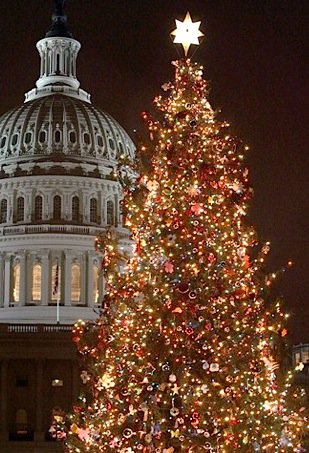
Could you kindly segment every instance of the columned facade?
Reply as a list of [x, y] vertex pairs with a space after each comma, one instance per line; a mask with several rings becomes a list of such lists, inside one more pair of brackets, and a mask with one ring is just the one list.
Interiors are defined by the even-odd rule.
[[91, 103], [90, 94], [82, 89], [77, 78], [76, 61], [80, 46], [68, 30], [62, 1], [56, 1], [50, 29], [37, 45], [41, 60], [39, 75], [35, 87], [26, 93], [25, 102], [18, 107], [0, 116], [0, 453], [54, 453], [62, 451], [61, 443], [57, 441], [57, 433], [52, 429], [54, 417], [69, 411], [78, 395], [81, 382], [76, 350], [71, 338], [71, 330], [78, 319], [95, 320], [100, 312], [104, 291], [104, 281], [101, 274], [102, 255], [95, 250], [95, 238], [111, 228], [117, 233], [121, 250], [130, 255], [131, 245], [128, 232], [124, 227], [121, 213], [122, 187], [119, 177], [132, 179], [136, 176], [131, 169], [135, 151], [133, 141], [114, 118]]

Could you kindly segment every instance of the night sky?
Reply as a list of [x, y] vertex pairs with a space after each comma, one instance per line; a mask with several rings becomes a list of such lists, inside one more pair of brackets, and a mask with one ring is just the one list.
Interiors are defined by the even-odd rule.
[[[133, 129], [141, 130], [140, 112], [151, 109], [151, 103], [163, 83], [173, 78], [173, 69], [170, 62], [179, 56], [168, 34], [175, 28], [174, 18], [183, 19], [188, 9], [194, 21], [201, 20], [205, 39], [192, 58], [203, 64], [210, 89], [210, 100], [213, 108], [222, 110], [221, 117], [232, 123], [233, 131], [251, 147], [247, 162], [251, 169], [251, 178], [255, 193], [250, 212], [250, 219], [257, 229], [261, 241], [271, 241], [272, 249], [269, 265], [271, 270], [279, 268], [291, 259], [296, 265], [285, 273], [277, 289], [278, 294], [283, 294], [288, 311], [293, 315], [291, 323], [291, 342], [309, 342], [308, 233], [308, 79], [308, 44], [309, 0], [111, 0], [69, 0], [66, 10], [69, 18], [69, 28], [82, 45], [78, 63], [78, 77], [83, 88], [91, 93], [93, 103], [112, 114], [133, 137]], [[49, 28], [52, 0], [1, 0], [0, 5], [0, 114], [23, 102], [23, 94], [33, 87], [39, 71], [39, 60], [35, 44]]]

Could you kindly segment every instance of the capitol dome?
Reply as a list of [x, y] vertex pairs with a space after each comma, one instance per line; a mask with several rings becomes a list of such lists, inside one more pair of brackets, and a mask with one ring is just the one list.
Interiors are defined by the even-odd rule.
[[[76, 75], [76, 61], [80, 43], [73, 38], [67, 27], [67, 20], [63, 10], [63, 2], [56, 2], [50, 30], [37, 44], [41, 60], [39, 77], [34, 88], [26, 93], [24, 104], [0, 116], [0, 322], [31, 323], [73, 323], [78, 319], [96, 319], [104, 292], [104, 285], [100, 274], [101, 256], [94, 249], [95, 237], [111, 226], [117, 228], [121, 247], [129, 251], [130, 243], [127, 230], [122, 227], [122, 215], [121, 210], [122, 188], [117, 178], [118, 158], [123, 155], [133, 162], [135, 150], [133, 142], [118, 122], [105, 112], [92, 105], [89, 94], [81, 88]], [[134, 177], [133, 172], [127, 167], [128, 177]]]
[[61, 158], [65, 161], [70, 161], [90, 163], [100, 166], [107, 166], [114, 167], [120, 154], [125, 155], [132, 160], [134, 156], [134, 146], [131, 140], [119, 123], [108, 114], [95, 107], [91, 103], [63, 94], [56, 92], [52, 95], [38, 98], [26, 102], [22, 105], [6, 113], [0, 117], [0, 165], [4, 171], [6, 165], [29, 163], [38, 164], [43, 159], [52, 160]]

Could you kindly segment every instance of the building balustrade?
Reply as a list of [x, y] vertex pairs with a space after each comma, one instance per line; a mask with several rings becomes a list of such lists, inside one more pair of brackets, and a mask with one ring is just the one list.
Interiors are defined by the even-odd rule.
[[0, 334], [16, 333], [29, 334], [42, 334], [46, 333], [46, 334], [58, 332], [71, 332], [73, 328], [73, 325], [65, 324], [8, 324], [0, 324]]

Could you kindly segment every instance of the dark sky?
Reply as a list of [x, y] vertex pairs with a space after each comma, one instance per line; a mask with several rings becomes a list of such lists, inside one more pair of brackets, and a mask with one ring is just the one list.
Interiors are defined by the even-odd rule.
[[[175, 17], [182, 19], [188, 9], [194, 20], [201, 20], [205, 39], [193, 58], [204, 65], [211, 88], [210, 98], [213, 108], [222, 108], [222, 117], [232, 123], [233, 129], [251, 148], [248, 160], [251, 169], [251, 177], [255, 193], [250, 215], [262, 241], [271, 240], [272, 246], [270, 269], [276, 269], [291, 259], [295, 262], [294, 268], [286, 272], [278, 287], [278, 293], [284, 295], [287, 308], [293, 316], [291, 324], [291, 341], [309, 341], [308, 234], [308, 79], [308, 44], [309, 0], [113, 0], [69, 0], [67, 7], [70, 29], [82, 45], [78, 63], [78, 76], [83, 88], [90, 92], [94, 103], [110, 113], [131, 133], [133, 129], [141, 127], [139, 112], [150, 109], [153, 97], [160, 92], [161, 85], [173, 77], [173, 69], [169, 62], [178, 57], [168, 33], [173, 30]], [[38, 76], [39, 60], [35, 44], [49, 29], [52, 0], [0, 0], [0, 114], [22, 102], [24, 92], [32, 88]]]

